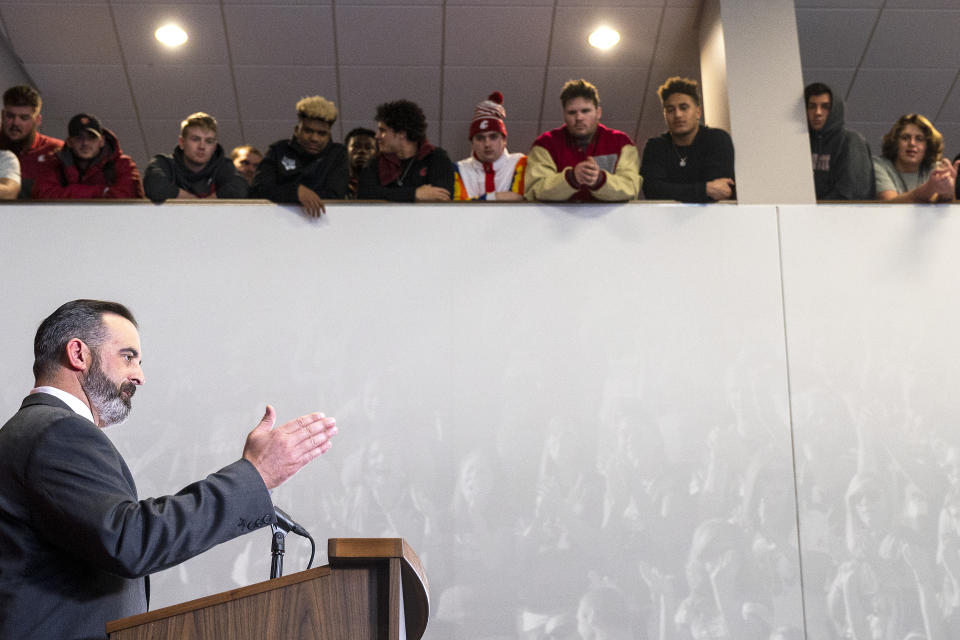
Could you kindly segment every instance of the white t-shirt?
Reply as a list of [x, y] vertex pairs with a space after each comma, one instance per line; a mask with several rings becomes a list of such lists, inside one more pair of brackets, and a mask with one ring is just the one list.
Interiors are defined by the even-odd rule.
[[20, 185], [21, 181], [21, 174], [19, 161], [17, 157], [13, 152], [6, 150], [0, 150], [0, 178], [10, 178]]

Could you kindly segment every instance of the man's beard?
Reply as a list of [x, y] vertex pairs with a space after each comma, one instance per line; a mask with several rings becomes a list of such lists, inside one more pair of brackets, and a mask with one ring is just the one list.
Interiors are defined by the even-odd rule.
[[106, 376], [100, 366], [99, 356], [94, 354], [90, 370], [81, 383], [82, 387], [99, 419], [101, 427], [105, 427], [122, 423], [128, 416], [132, 407], [132, 397], [136, 391], [136, 387], [133, 383], [126, 381], [117, 386]]

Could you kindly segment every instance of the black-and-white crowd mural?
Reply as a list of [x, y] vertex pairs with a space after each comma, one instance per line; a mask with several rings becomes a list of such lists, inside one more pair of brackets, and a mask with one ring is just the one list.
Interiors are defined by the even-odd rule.
[[[129, 461], [142, 496], [167, 493], [238, 458], [245, 435], [270, 401], [284, 419], [317, 409], [337, 417], [340, 432], [331, 451], [273, 493], [274, 501], [311, 531], [321, 564], [330, 537], [404, 537], [421, 557], [430, 582], [431, 614], [426, 640], [942, 640], [960, 636], [960, 447], [957, 352], [960, 215], [904, 207], [630, 206], [332, 207], [319, 223], [274, 206], [176, 207], [160, 215], [153, 206], [13, 208], [1, 257], [7, 296], [2, 310], [0, 400], [11, 415], [30, 386], [31, 342], [38, 322], [61, 302], [78, 297], [111, 298], [127, 303], [140, 320], [146, 379], [128, 423], [107, 431]], [[261, 530], [152, 577], [153, 609], [260, 581], [269, 576], [270, 535]], [[310, 545], [293, 535], [287, 538], [286, 574], [306, 568]], [[52, 244], [75, 252], [69, 264], [35, 260]]]

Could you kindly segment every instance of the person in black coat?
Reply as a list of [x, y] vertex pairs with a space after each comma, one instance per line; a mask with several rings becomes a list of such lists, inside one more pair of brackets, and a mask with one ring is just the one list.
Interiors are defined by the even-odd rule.
[[145, 170], [143, 184], [146, 197], [155, 202], [160, 202], [170, 199], [242, 199], [247, 197], [248, 186], [244, 178], [238, 174], [231, 160], [217, 141], [218, 131], [217, 121], [209, 114], [198, 112], [189, 116], [182, 122], [178, 145], [170, 155], [159, 154], [153, 157]]
[[349, 170], [345, 145], [331, 141], [331, 128], [337, 118], [337, 109], [334, 103], [318, 95], [300, 99], [296, 106], [298, 121], [291, 139], [278, 141], [271, 146], [257, 170], [251, 190], [251, 197], [264, 198], [279, 203], [298, 203], [302, 205], [304, 213], [315, 218], [325, 212], [324, 200], [345, 198], [349, 187]]
[[408, 100], [399, 100], [378, 105], [376, 119], [378, 124], [377, 137], [380, 154], [366, 165], [359, 177], [358, 199], [385, 200], [399, 202], [450, 201], [453, 193], [455, 178], [455, 168], [446, 151], [429, 143], [426, 137], [427, 124], [424, 113], [418, 105]]

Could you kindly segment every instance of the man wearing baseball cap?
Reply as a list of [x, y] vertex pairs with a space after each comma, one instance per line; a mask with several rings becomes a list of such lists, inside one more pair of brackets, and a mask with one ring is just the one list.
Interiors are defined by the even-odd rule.
[[480, 200], [523, 201], [524, 181], [527, 158], [523, 153], [509, 153], [506, 148], [507, 134], [502, 93], [494, 92], [485, 100], [479, 103], [475, 108], [469, 131], [472, 148], [472, 156], [460, 161], [456, 165], [454, 200]]
[[33, 185], [32, 194], [33, 199], [98, 199], [103, 198], [126, 199], [144, 198], [144, 192], [139, 172], [134, 161], [128, 156], [123, 154], [116, 136], [109, 130], [103, 127], [97, 117], [82, 112], [70, 119], [68, 126], [68, 136], [62, 149], [49, 155]]

